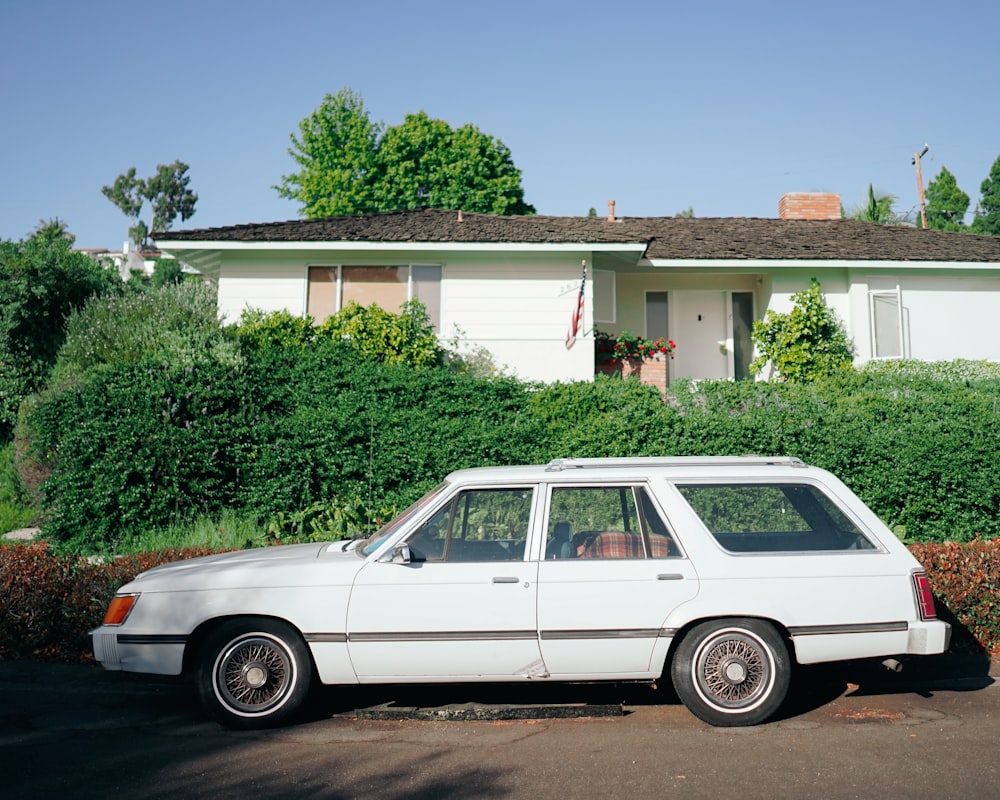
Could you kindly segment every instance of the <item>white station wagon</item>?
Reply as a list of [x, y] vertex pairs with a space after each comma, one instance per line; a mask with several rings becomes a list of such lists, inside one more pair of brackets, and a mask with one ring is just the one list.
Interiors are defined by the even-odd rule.
[[147, 571], [120, 589], [92, 638], [95, 655], [106, 669], [174, 675], [192, 671], [205, 709], [228, 727], [247, 728], [286, 723], [300, 710], [315, 679], [329, 685], [429, 682], [655, 681], [669, 675], [682, 702], [703, 721], [720, 726], [754, 725], [771, 717], [786, 697], [794, 661], [803, 664], [865, 658], [941, 654], [949, 645], [950, 627], [937, 618], [925, 571], [885, 525], [837, 477], [792, 458], [739, 457], [563, 459], [544, 465], [459, 470], [367, 540], [275, 547], [177, 562]]

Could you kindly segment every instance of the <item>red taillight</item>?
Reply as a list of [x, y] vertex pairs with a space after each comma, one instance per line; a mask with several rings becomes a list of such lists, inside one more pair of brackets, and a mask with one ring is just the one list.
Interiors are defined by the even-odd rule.
[[116, 595], [112, 600], [104, 616], [103, 624], [108, 625], [121, 625], [128, 616], [138, 598], [138, 594]]
[[937, 616], [932, 592], [928, 578], [925, 572], [921, 571], [915, 571], [912, 575], [914, 589], [917, 605], [921, 620], [929, 620], [936, 619]]

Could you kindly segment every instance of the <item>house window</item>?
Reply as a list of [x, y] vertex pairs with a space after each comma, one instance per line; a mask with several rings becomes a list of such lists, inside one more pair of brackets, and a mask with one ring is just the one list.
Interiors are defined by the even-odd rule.
[[653, 291], [645, 293], [646, 338], [650, 339], [669, 338], [668, 292], [664, 291]]
[[319, 324], [338, 310], [337, 293], [338, 287], [336, 267], [308, 267], [308, 288], [307, 313]]
[[412, 287], [411, 298], [420, 302], [425, 307], [436, 332], [440, 334], [441, 316], [441, 276], [442, 270], [440, 266], [434, 266], [414, 265], [411, 269], [411, 277]]
[[405, 302], [411, 299], [419, 300], [426, 308], [435, 330], [439, 330], [441, 322], [441, 267], [434, 265], [416, 265], [412, 266], [312, 266], [308, 268], [307, 312], [317, 323], [321, 323], [353, 301], [365, 307], [375, 304], [392, 313], [398, 313]]
[[365, 307], [376, 304], [385, 310], [394, 313], [398, 312], [401, 305], [406, 302], [408, 294], [408, 267], [390, 266], [342, 266], [341, 309], [355, 301]]
[[595, 269], [593, 273], [593, 291], [594, 323], [614, 323], [616, 319], [616, 295], [615, 272]]
[[751, 376], [749, 368], [752, 358], [753, 292], [738, 292], [734, 291], [731, 298], [732, 310], [733, 343], [734, 359], [734, 379], [739, 380], [748, 380]]
[[900, 288], [898, 284], [894, 290], [869, 290], [869, 309], [872, 349], [872, 358], [901, 358], [904, 354], [902, 307]]

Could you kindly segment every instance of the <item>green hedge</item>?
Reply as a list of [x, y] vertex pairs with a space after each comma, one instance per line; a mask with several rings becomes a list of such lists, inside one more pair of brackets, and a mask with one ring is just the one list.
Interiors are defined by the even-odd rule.
[[254, 452], [241, 495], [241, 502], [266, 514], [295, 510], [333, 496], [358, 498], [370, 506], [402, 508], [443, 478], [451, 469], [529, 460], [535, 455], [532, 444], [541, 434], [536, 422], [520, 421], [529, 397], [524, 385], [508, 378], [477, 378], [442, 367], [420, 369], [361, 360], [354, 349], [335, 341], [321, 340], [302, 350], [269, 349], [257, 353], [251, 379], [262, 405], [262, 421], [256, 430]]
[[48, 465], [50, 478], [42, 485], [46, 509], [43, 528], [46, 534], [70, 548], [85, 552], [110, 552], [125, 538], [138, 539], [148, 528], [159, 528], [232, 507], [241, 489], [241, 480], [251, 456], [260, 414], [244, 372], [219, 364], [203, 364], [196, 367], [174, 367], [148, 363], [115, 365], [89, 372], [77, 382], [40, 399], [29, 413], [26, 427], [34, 457]]

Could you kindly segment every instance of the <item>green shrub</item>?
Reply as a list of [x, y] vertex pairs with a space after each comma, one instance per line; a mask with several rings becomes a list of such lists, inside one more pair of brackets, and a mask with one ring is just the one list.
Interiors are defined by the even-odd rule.
[[794, 455], [833, 472], [852, 488], [888, 525], [911, 541], [970, 541], [978, 534], [987, 538], [1000, 534], [1000, 462], [994, 457], [1000, 444], [999, 379], [970, 385], [961, 382], [849, 373], [810, 384], [730, 382], [676, 382], [666, 399], [682, 417], [671, 449], [677, 454], [733, 454]]
[[176, 367], [189, 367], [209, 363], [219, 363], [234, 367], [242, 363], [238, 345], [220, 325], [217, 317], [215, 291], [209, 285], [192, 281], [177, 285], [169, 284], [159, 289], [132, 290], [120, 296], [94, 298], [69, 317], [65, 341], [59, 352], [50, 385], [73, 379], [91, 370], [111, 365], [134, 364], [148, 362], [163, 363]]
[[810, 381], [851, 369], [854, 348], [843, 326], [832, 310], [828, 308], [818, 282], [812, 280], [810, 288], [792, 295], [794, 306], [790, 313], [784, 314], [769, 310], [763, 320], [755, 320], [752, 327], [752, 340], [759, 354], [750, 365], [751, 374], [759, 374], [769, 361], [781, 378], [788, 381]]
[[961, 624], [954, 633], [952, 650], [964, 651], [983, 649], [995, 655], [1000, 655], [1000, 538], [989, 541], [977, 539], [967, 543], [930, 543], [910, 545], [910, 550], [926, 569], [935, 596], [939, 604]]
[[22, 483], [13, 459], [14, 447], [12, 443], [0, 448], [0, 534], [28, 526], [38, 516], [39, 510], [33, 506], [26, 490]]
[[341, 341], [321, 339], [308, 349], [291, 354], [279, 348], [259, 352], [250, 366], [262, 411], [254, 456], [245, 478], [242, 503], [272, 518], [279, 513], [294, 514], [334, 498], [360, 498], [368, 516], [384, 508], [404, 507], [452, 470], [465, 466], [506, 463], [529, 456], [538, 430], [520, 416], [528, 397], [524, 385], [507, 378], [480, 379], [442, 367], [413, 368], [363, 360], [353, 348]]
[[119, 291], [121, 286], [116, 273], [105, 269], [89, 256], [72, 250], [72, 238], [55, 237], [38, 234], [23, 242], [0, 242], [0, 444], [9, 441], [15, 425], [19, 406], [23, 399], [42, 388], [65, 336], [65, 320], [72, 310], [81, 307], [88, 297]]
[[674, 454], [676, 428], [680, 421], [675, 410], [664, 404], [659, 391], [636, 380], [623, 380], [597, 374], [593, 382], [558, 383], [539, 388], [529, 396], [528, 409], [539, 432], [532, 460], [544, 462], [556, 457], [603, 457]]
[[253, 351], [268, 347], [274, 347], [290, 349], [303, 349], [317, 338], [312, 318], [308, 316], [302, 317], [293, 315], [286, 310], [274, 312], [264, 312], [258, 309], [245, 309], [235, 330], [240, 342], [244, 349]]
[[365, 360], [390, 364], [406, 364], [418, 368], [442, 363], [444, 355], [425, 308], [420, 302], [415, 300], [404, 303], [399, 314], [389, 313], [376, 304], [365, 307], [353, 301], [318, 327], [317, 335], [324, 338], [347, 341]]
[[185, 279], [183, 270], [180, 263], [176, 260], [172, 258], [157, 258], [154, 262], [154, 266], [151, 284], [153, 287], [158, 288], [169, 285], [176, 285], [182, 283]]
[[159, 364], [126, 363], [105, 366], [44, 395], [26, 416], [23, 435], [36, 459], [49, 465], [50, 475], [43, 487], [47, 516], [44, 532], [65, 546], [85, 552], [112, 552], [128, 540], [140, 538], [147, 529], [160, 528], [233, 506], [241, 481], [241, 474], [253, 453], [257, 415], [253, 392], [241, 372], [215, 362], [184, 367]]

